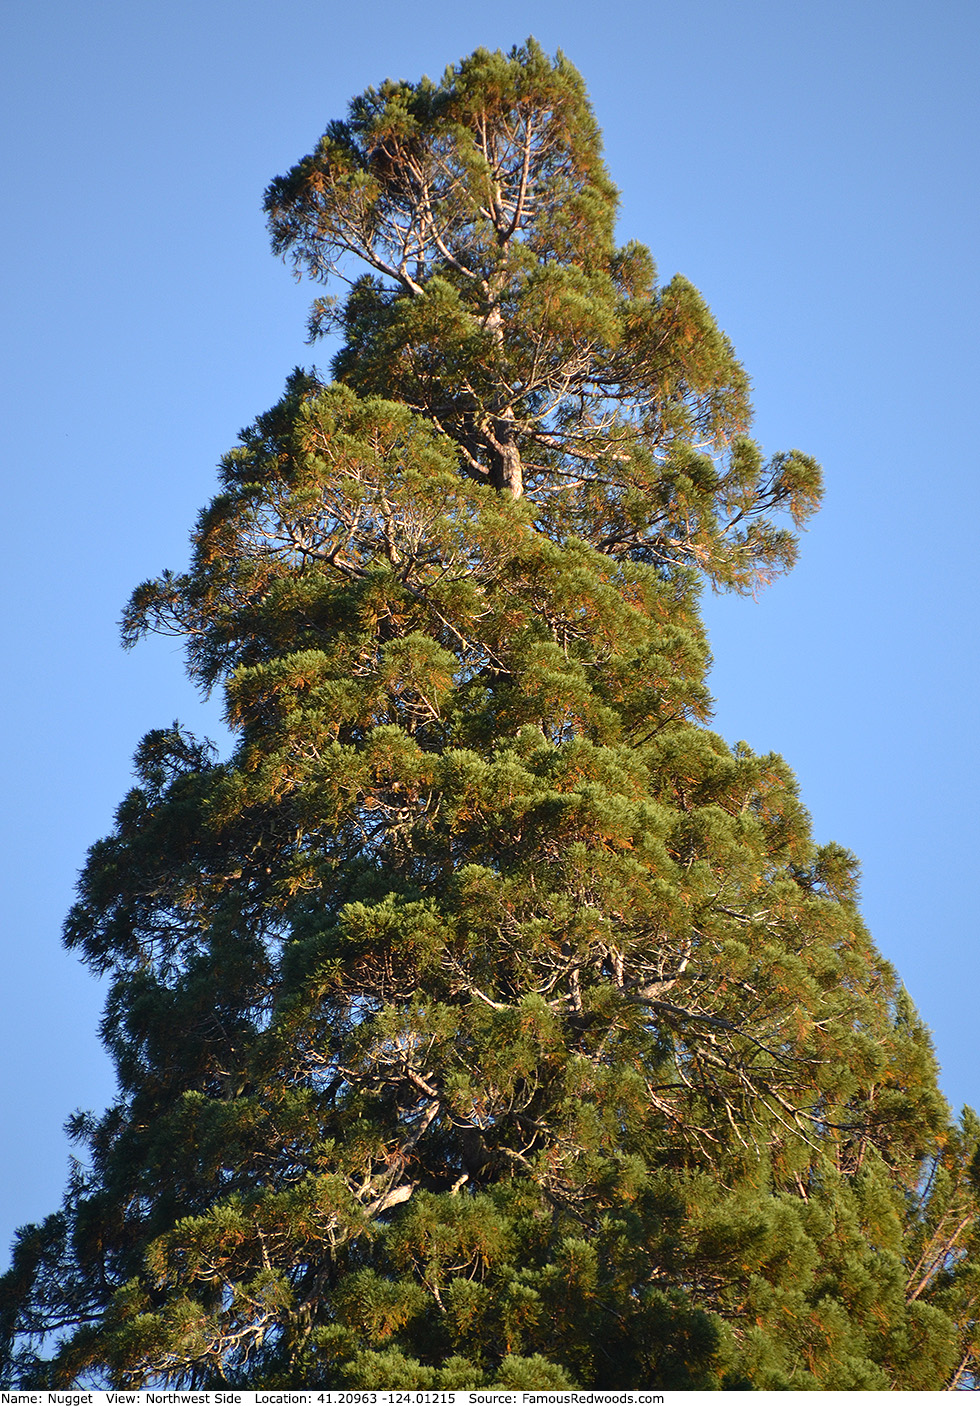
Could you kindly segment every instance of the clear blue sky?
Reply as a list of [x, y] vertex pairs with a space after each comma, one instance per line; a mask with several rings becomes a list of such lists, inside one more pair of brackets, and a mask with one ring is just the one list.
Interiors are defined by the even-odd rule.
[[728, 739], [782, 752], [797, 772], [818, 840], [838, 839], [863, 859], [865, 916], [933, 1029], [951, 1101], [980, 1103], [980, 1068], [974, 1054], [980, 951], [977, 940], [978, 514], [976, 403], [980, 373], [977, 236], [979, 8], [973, 0], [708, 0], [467, 5], [454, 0], [378, 0], [365, 7], [325, 0], [6, 0], [0, 21], [4, 158], [2, 191], [4, 547], [2, 902], [4, 991], [0, 1069], [4, 1151], [0, 1238], [58, 1205], [69, 1153], [60, 1125], [76, 1106], [101, 1108], [111, 1095], [111, 1073], [95, 1036], [102, 993], [58, 939], [86, 847], [108, 830], [140, 735], [175, 718], [220, 737], [218, 706], [203, 707], [184, 678], [179, 646], [160, 640], [123, 655], [115, 623], [134, 584], [186, 559], [188, 529], [214, 486], [214, 464], [242, 427], [277, 398], [288, 369], [315, 356], [303, 343], [310, 296], [269, 253], [260, 208], [264, 185], [303, 154], [353, 94], [384, 78], [434, 74], [478, 45], [508, 47], [533, 33], [550, 52], [561, 46], [588, 81], [623, 204], [620, 234], [649, 244], [665, 277], [680, 270], [702, 289], [756, 384], [756, 432], [769, 451], [797, 446], [823, 461], [829, 491], [794, 572], [758, 601], [710, 600], [717, 727]]

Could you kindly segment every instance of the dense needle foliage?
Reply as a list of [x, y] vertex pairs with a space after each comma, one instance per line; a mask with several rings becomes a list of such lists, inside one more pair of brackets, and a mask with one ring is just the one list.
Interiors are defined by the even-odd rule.
[[221, 492], [199, 519], [190, 570], [139, 587], [123, 621], [127, 643], [154, 629], [186, 637], [191, 675], [224, 693], [237, 747], [224, 762], [177, 725], [146, 736], [113, 834], [92, 848], [66, 938], [110, 984], [102, 1035], [118, 1067], [119, 1097], [107, 1113], [73, 1122], [84, 1151], [60, 1212], [20, 1233], [0, 1297], [8, 1382], [28, 1385], [933, 1389], [977, 1384], [977, 1120], [950, 1124], [926, 1032], [860, 922], [851, 855], [814, 844], [788, 767], [711, 733], [698, 593], [704, 581], [750, 590], [792, 563], [798, 526], [819, 499], [818, 467], [798, 452], [765, 459], [750, 438], [746, 377], [696, 291], [679, 277], [660, 287], [646, 250], [612, 243], [616, 203], [579, 75], [531, 43], [507, 56], [479, 51], [436, 83], [389, 83], [368, 92], [266, 196], [275, 247], [319, 278], [350, 277], [346, 298], [317, 302], [313, 327], [342, 333], [331, 385], [300, 371], [223, 462]]

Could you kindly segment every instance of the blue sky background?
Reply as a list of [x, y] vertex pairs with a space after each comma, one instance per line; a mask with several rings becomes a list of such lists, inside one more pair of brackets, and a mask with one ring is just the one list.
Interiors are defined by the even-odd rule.
[[799, 447], [825, 464], [827, 503], [804, 540], [800, 566], [759, 600], [709, 600], [718, 728], [728, 739], [782, 752], [797, 772], [818, 840], [838, 839], [861, 856], [865, 915], [933, 1030], [950, 1101], [980, 1103], [975, 1031], [980, 958], [977, 940], [978, 449], [977, 81], [980, 9], [972, 0], [703, 0], [553, 4], [378, 0], [370, 7], [327, 0], [6, 0], [0, 20], [3, 169], [3, 528], [2, 926], [4, 987], [0, 1067], [3, 1143], [0, 1236], [58, 1206], [69, 1154], [61, 1124], [74, 1107], [104, 1107], [113, 1079], [96, 1037], [102, 992], [58, 940], [85, 849], [110, 828], [140, 735], [175, 718], [220, 738], [220, 708], [202, 704], [184, 678], [179, 644], [152, 640], [127, 656], [118, 648], [116, 620], [135, 583], [186, 561], [188, 531], [214, 486], [214, 465], [244, 424], [275, 401], [291, 366], [328, 356], [304, 346], [304, 313], [313, 294], [270, 256], [260, 208], [264, 185], [302, 156], [353, 94], [386, 77], [433, 75], [477, 46], [508, 47], [533, 33], [550, 53], [560, 46], [584, 73], [606, 138], [607, 161], [624, 197], [620, 234], [649, 244], [665, 277], [680, 270], [702, 290], [755, 380], [756, 433], [769, 451]]

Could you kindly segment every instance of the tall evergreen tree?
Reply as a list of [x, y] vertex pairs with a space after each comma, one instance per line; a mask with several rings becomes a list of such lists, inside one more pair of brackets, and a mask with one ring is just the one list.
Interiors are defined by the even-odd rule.
[[507, 56], [478, 51], [442, 79], [372, 89], [266, 197], [275, 245], [319, 277], [352, 271], [346, 298], [315, 305], [313, 325], [342, 331], [332, 385], [300, 371], [222, 463], [222, 491], [198, 521], [190, 570], [141, 585], [125, 613], [125, 641], [157, 629], [186, 637], [192, 677], [224, 692], [237, 747], [224, 762], [177, 725], [146, 736], [113, 834], [92, 848], [65, 937], [111, 983], [102, 1034], [118, 1068], [119, 1098], [102, 1117], [77, 1117], [72, 1130], [86, 1150], [59, 1213], [21, 1231], [0, 1295], [7, 1378], [17, 1386], [680, 1387], [907, 1389], [977, 1385], [979, 1127], [970, 1113], [954, 1128], [939, 1092], [929, 1037], [857, 914], [854, 859], [835, 845], [816, 848], [787, 766], [711, 733], [698, 593], [703, 580], [747, 590], [793, 561], [793, 533], [820, 495], [817, 465], [797, 452], [765, 460], [749, 438], [746, 377], [696, 291], [679, 278], [660, 288], [645, 249], [613, 246], [615, 200], [579, 74], [530, 43]]

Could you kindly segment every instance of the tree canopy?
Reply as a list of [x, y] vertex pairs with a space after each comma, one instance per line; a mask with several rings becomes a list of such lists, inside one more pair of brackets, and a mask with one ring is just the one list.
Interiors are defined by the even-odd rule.
[[926, 1030], [860, 921], [855, 859], [837, 845], [816, 846], [789, 768], [712, 733], [699, 595], [704, 582], [747, 590], [791, 562], [797, 527], [818, 501], [818, 467], [796, 451], [766, 460], [750, 439], [747, 380], [699, 295], [680, 278], [659, 288], [646, 250], [613, 245], [615, 201], [580, 75], [530, 42], [506, 56], [478, 51], [435, 83], [387, 83], [368, 93], [266, 197], [275, 246], [317, 276], [351, 278], [344, 302], [315, 305], [314, 324], [341, 330], [332, 384], [300, 370], [222, 462], [220, 492], [198, 520], [189, 570], [140, 585], [123, 618], [126, 643], [153, 629], [184, 637], [192, 677], [223, 692], [237, 745], [225, 760], [177, 724], [146, 735], [112, 834], [92, 847], [65, 938], [110, 984], [102, 1034], [118, 1069], [118, 1100], [72, 1125], [83, 1151], [59, 1213], [21, 1231], [0, 1294], [7, 1380], [21, 1386], [933, 1389], [977, 1385], [977, 1118], [950, 1120]]
[[579, 73], [560, 55], [553, 64], [533, 41], [509, 56], [481, 50], [448, 71], [441, 84], [388, 82], [353, 101], [348, 120], [331, 123], [315, 151], [270, 185], [266, 199], [275, 248], [315, 278], [353, 280], [346, 300], [321, 299], [313, 306], [312, 331], [337, 328], [345, 341], [333, 365], [338, 378], [363, 393], [389, 397], [422, 413], [455, 443], [462, 466], [475, 480], [533, 500], [539, 531], [578, 534], [607, 554], [696, 567], [718, 582], [745, 589], [793, 563], [794, 537], [772, 517], [784, 509], [799, 527], [819, 500], [820, 474], [813, 460], [796, 452], [765, 459], [749, 438], [748, 379], [697, 291], [679, 275], [660, 288], [650, 253], [636, 242], [618, 249], [613, 241], [618, 197], [602, 162], [600, 137]]

